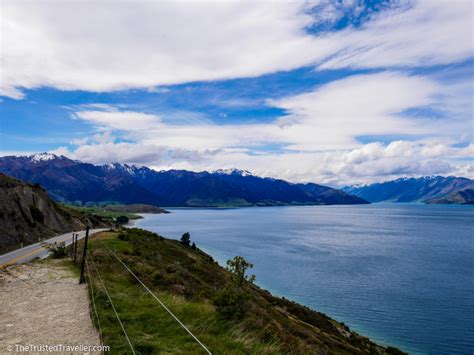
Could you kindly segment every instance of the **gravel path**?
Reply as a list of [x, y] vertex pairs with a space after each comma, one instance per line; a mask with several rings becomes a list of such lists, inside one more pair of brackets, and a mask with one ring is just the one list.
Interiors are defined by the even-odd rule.
[[[16, 265], [0, 271], [0, 351], [2, 355], [17, 344], [30, 345], [100, 345], [100, 340], [91, 320], [89, 310], [89, 303], [86, 285], [78, 285], [78, 279], [66, 268], [59, 265], [57, 261], [52, 260], [46, 262]], [[75, 352], [61, 352], [70, 354]]]

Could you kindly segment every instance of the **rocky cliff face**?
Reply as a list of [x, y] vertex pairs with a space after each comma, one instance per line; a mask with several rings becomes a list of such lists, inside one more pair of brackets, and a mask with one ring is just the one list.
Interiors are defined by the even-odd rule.
[[82, 215], [57, 204], [49, 198], [48, 194], [38, 185], [27, 184], [9, 177], [0, 173], [0, 253], [15, 249], [23, 245], [31, 244], [55, 235], [72, 231], [85, 229], [88, 224], [91, 227], [107, 226], [106, 223], [93, 216]]

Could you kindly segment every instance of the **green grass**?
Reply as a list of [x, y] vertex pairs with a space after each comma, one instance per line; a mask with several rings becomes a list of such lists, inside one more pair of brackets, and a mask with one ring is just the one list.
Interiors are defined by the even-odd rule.
[[[272, 296], [269, 292], [250, 284], [244, 286], [249, 295], [246, 314], [241, 319], [224, 319], [218, 314], [211, 301], [215, 294], [232, 279], [232, 275], [221, 267], [208, 255], [198, 249], [194, 250], [176, 241], [163, 238], [156, 234], [138, 229], [124, 229], [121, 233], [105, 232], [91, 238], [89, 242], [90, 280], [89, 294], [92, 300], [92, 287], [94, 291], [94, 302], [98, 310], [101, 334], [105, 344], [110, 346], [112, 354], [129, 353], [129, 347], [94, 268], [95, 264], [109, 292], [135, 350], [141, 354], [200, 354], [205, 352], [200, 346], [126, 270], [110, 253], [106, 247], [112, 249], [200, 340], [215, 354], [316, 354], [321, 352], [342, 353], [384, 353], [388, 350], [375, 345], [367, 339], [349, 331], [347, 327], [319, 313], [290, 301]], [[99, 328], [98, 322], [94, 318], [95, 326]]]
[[[193, 354], [205, 353], [199, 345], [156, 301], [144, 288], [135, 281], [120, 263], [105, 253], [98, 240], [91, 240], [90, 251], [96, 259], [95, 263], [117, 309], [121, 319], [135, 349], [140, 353], [179, 353]], [[248, 334], [244, 334], [229, 321], [221, 319], [209, 302], [199, 302], [188, 300], [184, 297], [155, 289], [156, 294], [187, 327], [207, 346], [215, 353], [263, 353], [276, 349], [272, 342], [262, 343]], [[126, 353], [129, 347], [96, 273], [93, 262], [90, 263], [91, 279], [96, 297], [95, 302], [98, 311], [104, 343], [110, 346], [113, 353]], [[133, 248], [127, 242], [116, 239], [104, 238], [104, 244], [120, 253], [133, 253]]]
[[120, 216], [127, 216], [131, 220], [143, 218], [136, 214], [128, 212], [115, 212], [106, 210], [101, 207], [85, 207], [67, 204], [63, 206], [65, 206], [70, 209], [77, 211], [83, 214], [89, 214], [97, 216], [103, 218], [111, 219], [115, 219]]

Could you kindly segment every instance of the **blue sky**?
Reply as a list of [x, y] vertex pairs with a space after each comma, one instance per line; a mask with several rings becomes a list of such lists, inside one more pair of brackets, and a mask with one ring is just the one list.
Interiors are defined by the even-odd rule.
[[141, 2], [113, 4], [109, 2], [5, 2], [3, 14], [2, 67], [0, 90], [0, 155], [26, 154], [47, 151], [98, 164], [118, 161], [161, 169], [179, 168], [201, 170], [236, 167], [252, 171], [259, 175], [279, 177], [294, 181], [313, 181], [336, 185], [377, 181], [400, 177], [440, 174], [474, 177], [473, 112], [473, 9], [470, 1], [345, 1], [266, 2]]

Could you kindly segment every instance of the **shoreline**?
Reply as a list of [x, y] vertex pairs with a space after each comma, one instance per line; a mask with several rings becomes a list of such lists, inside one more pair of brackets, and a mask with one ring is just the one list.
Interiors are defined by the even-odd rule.
[[[194, 242], [222, 264], [232, 255], [242, 255], [256, 263], [257, 282], [276, 295], [280, 295], [324, 312], [352, 326], [355, 330], [368, 335], [380, 344], [392, 344], [410, 353], [443, 352], [455, 349], [466, 352], [469, 335], [461, 324], [472, 324], [472, 320], [466, 319], [466, 295], [472, 287], [466, 280], [473, 271], [465, 272], [454, 292], [457, 300], [452, 307], [442, 306], [448, 291], [437, 294], [432, 302], [422, 302], [423, 295], [415, 291], [420, 287], [439, 289], [439, 285], [453, 282], [449, 275], [467, 263], [465, 256], [442, 274], [429, 272], [437, 266], [428, 261], [435, 257], [449, 257], [465, 249], [472, 239], [465, 233], [472, 224], [472, 208], [461, 205], [436, 205], [379, 203], [370, 207], [318, 208], [250, 209], [236, 209], [228, 210], [180, 208], [166, 218], [149, 216], [137, 222], [134, 226], [160, 233], [177, 240], [183, 232], [189, 231]], [[427, 270], [429, 277], [423, 279], [422, 285], [413, 283], [409, 265], [418, 265], [417, 270]], [[445, 319], [449, 325], [445, 330], [436, 329], [437, 319]], [[454, 229], [456, 233], [455, 241], [441, 237]], [[407, 285], [399, 292], [386, 291], [401, 283]], [[415, 332], [419, 326], [432, 330], [429, 334]], [[381, 327], [371, 324], [380, 316], [383, 323]], [[401, 314], [424, 318], [419, 322]], [[363, 256], [366, 261], [349, 266]], [[288, 282], [296, 288], [305, 287], [302, 291], [292, 290]], [[429, 250], [418, 257], [417, 249]], [[361, 295], [351, 302], [353, 293]], [[398, 275], [388, 279], [383, 274]], [[355, 273], [356, 281], [347, 276]], [[411, 335], [406, 334], [405, 328], [411, 330]], [[360, 273], [366, 275], [359, 280]], [[418, 227], [421, 219], [423, 228]], [[332, 269], [338, 272], [332, 276]]]

